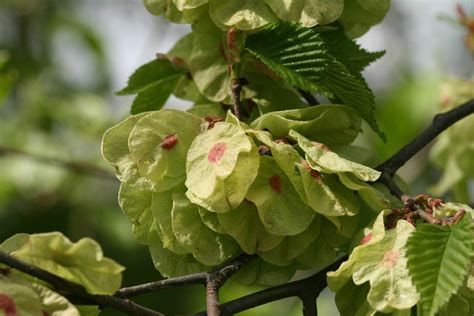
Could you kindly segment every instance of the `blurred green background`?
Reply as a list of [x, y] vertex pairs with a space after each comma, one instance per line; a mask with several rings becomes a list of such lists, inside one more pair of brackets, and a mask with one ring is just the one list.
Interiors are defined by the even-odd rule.
[[[149, 15], [139, 0], [34, 0], [0, 0], [0, 242], [18, 232], [34, 233], [50, 231], [62, 231], [74, 241], [85, 236], [94, 238], [101, 244], [106, 254], [127, 267], [124, 277], [124, 285], [132, 285], [162, 278], [154, 269], [146, 248], [137, 244], [132, 236], [129, 223], [117, 204], [118, 181], [111, 178], [82, 174], [20, 155], [12, 154], [10, 149], [19, 149], [35, 155], [89, 164], [113, 173], [102, 159], [100, 153], [100, 141], [104, 131], [127, 115], [131, 99], [113, 94], [126, 83], [128, 75], [138, 66], [152, 59], [157, 52], [166, 52], [178, 38], [189, 31], [188, 25], [172, 25], [160, 18]], [[387, 158], [426, 126], [438, 109], [440, 81], [450, 76], [471, 78], [473, 74], [473, 58], [463, 46], [463, 29], [438, 17], [442, 15], [455, 17], [455, 1], [443, 0], [393, 1], [392, 8], [385, 21], [359, 40], [360, 44], [370, 50], [387, 50], [386, 56], [367, 70], [366, 75], [377, 96], [379, 122], [388, 137], [388, 143], [383, 143], [367, 128], [358, 142], [376, 151], [381, 159]], [[165, 313], [188, 313], [204, 309], [204, 291], [199, 287], [187, 287], [141, 297], [137, 301]], [[412, 186], [412, 193], [423, 192], [440, 177], [440, 171], [427, 164], [427, 152], [423, 151], [402, 169], [401, 174]], [[299, 301], [288, 299], [252, 310], [240, 315], [296, 315], [300, 313]], [[220, 295], [223, 301], [257, 290], [227, 283]], [[337, 315], [331, 294], [325, 291], [319, 300], [320, 315]], [[171, 97], [166, 106], [185, 108], [187, 103]], [[460, 1], [469, 13], [474, 10], [473, 0]], [[104, 310], [103, 315], [115, 315], [113, 311]]]

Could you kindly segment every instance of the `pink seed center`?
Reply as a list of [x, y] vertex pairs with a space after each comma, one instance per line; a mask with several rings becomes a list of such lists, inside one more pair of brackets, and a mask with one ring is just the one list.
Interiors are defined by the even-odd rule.
[[281, 184], [281, 180], [279, 176], [277, 175], [273, 175], [269, 180], [269, 184], [273, 191], [278, 194], [281, 194], [281, 189], [282, 191]]
[[382, 261], [382, 265], [387, 268], [392, 268], [396, 263], [399, 258], [399, 251], [394, 249], [386, 252]]
[[208, 154], [208, 160], [212, 163], [217, 163], [221, 160], [227, 149], [227, 144], [225, 143], [217, 143], [213, 145]]

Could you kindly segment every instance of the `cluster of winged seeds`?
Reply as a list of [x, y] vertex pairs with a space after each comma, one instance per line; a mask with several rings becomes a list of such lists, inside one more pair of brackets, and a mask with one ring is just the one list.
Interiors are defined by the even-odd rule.
[[[121, 183], [119, 198], [120, 206], [133, 224], [133, 232], [141, 243], [148, 245], [156, 268], [165, 276], [177, 276], [210, 269], [242, 253], [257, 254], [258, 258], [235, 277], [245, 284], [257, 283], [271, 285], [285, 282], [299, 269], [322, 267], [335, 259], [340, 251], [345, 250], [360, 224], [376, 214], [366, 214], [389, 207], [389, 203], [382, 193], [366, 182], [378, 180], [379, 172], [364, 165], [371, 162], [361, 148], [349, 145], [360, 130], [361, 120], [351, 108], [331, 104], [301, 109], [274, 112], [263, 115], [248, 125], [241, 122], [229, 112], [226, 118], [200, 117], [188, 112], [169, 109], [142, 113], [129, 117], [105, 133], [102, 148], [104, 157], [115, 167]], [[352, 161], [346, 157], [358, 157], [364, 161]]]

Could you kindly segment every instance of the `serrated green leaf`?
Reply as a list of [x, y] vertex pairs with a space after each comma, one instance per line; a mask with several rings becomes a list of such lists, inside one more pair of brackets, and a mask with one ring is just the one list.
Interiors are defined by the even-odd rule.
[[149, 114], [138, 121], [130, 134], [128, 141], [129, 147], [134, 160], [136, 161], [140, 174], [155, 182], [162, 181], [164, 177], [184, 179], [186, 159], [187, 152], [195, 137], [200, 133], [202, 121], [201, 119], [191, 114], [176, 110], [168, 109]]
[[276, 236], [266, 231], [265, 228], [259, 218], [257, 209], [253, 203], [246, 201], [244, 201], [239, 207], [227, 213], [217, 215], [219, 222], [222, 226], [227, 234], [233, 237], [239, 244], [243, 251], [249, 254], [253, 254], [259, 251], [267, 251], [276, 247], [284, 238], [283, 236]]
[[1, 244], [0, 249], [25, 262], [41, 268], [68, 280], [83, 285], [88, 292], [92, 294], [113, 294], [121, 285], [123, 267], [114, 261], [103, 256], [102, 250], [97, 242], [89, 238], [84, 238], [75, 243], [73, 243], [60, 232], [53, 232], [32, 235], [24, 234], [17, 234], [8, 239]]
[[212, 211], [221, 213], [227, 212], [236, 207], [242, 202], [249, 187], [256, 176], [259, 164], [259, 157], [256, 146], [250, 138], [246, 136], [244, 131], [235, 125], [224, 122], [217, 122], [213, 128], [196, 137], [188, 152], [186, 168], [187, 177], [186, 184], [189, 190], [188, 196], [192, 201]]
[[125, 183], [122, 183], [119, 190], [119, 204], [122, 210], [126, 215], [132, 224], [132, 230], [135, 237], [140, 243], [145, 244], [148, 242], [148, 235], [152, 227], [154, 220], [151, 210], [152, 192], [138, 189]]
[[297, 22], [305, 27], [312, 27], [319, 24], [327, 24], [335, 21], [341, 14], [343, 10], [343, 0], [306, 0], [300, 1], [278, 0], [265, 0], [265, 3], [267, 3], [281, 20]]
[[131, 76], [126, 87], [118, 92], [117, 95], [137, 94], [137, 95], [133, 102], [131, 112], [132, 114], [136, 114], [147, 111], [158, 110], [163, 106], [179, 80], [184, 76], [183, 71], [178, 69], [167, 59], [156, 59], [138, 68]]
[[421, 297], [420, 303], [421, 307], [421, 315], [435, 315], [438, 311], [461, 286], [465, 277], [468, 273], [473, 254], [474, 235], [470, 215], [465, 215], [463, 219], [457, 224], [450, 227], [436, 225], [424, 224], [418, 225], [416, 230], [408, 241], [407, 246], [408, 265], [412, 279]]
[[324, 84], [328, 90], [332, 92], [335, 98], [343, 103], [356, 109], [360, 116], [367, 122], [374, 132], [378, 134], [383, 141], [387, 140], [384, 134], [379, 128], [375, 116], [375, 98], [362, 75], [358, 73], [354, 74], [342, 63], [334, 58], [328, 64], [329, 69], [324, 80]]
[[378, 171], [363, 165], [345, 159], [330, 150], [326, 145], [316, 142], [312, 142], [297, 132], [293, 130], [288, 134], [297, 141], [302, 150], [306, 153], [307, 160], [311, 167], [324, 173], [341, 173], [346, 172], [351, 173], [362, 181], [375, 181], [379, 178], [381, 173]]
[[198, 206], [191, 203], [184, 194], [184, 188], [180, 193], [177, 189], [173, 194], [172, 225], [173, 231], [178, 241], [183, 247], [192, 253], [196, 260], [203, 264], [210, 266], [215, 266], [220, 264], [237, 254], [240, 249], [234, 241], [226, 235], [219, 234], [211, 230], [203, 223], [199, 214]]
[[242, 30], [252, 30], [261, 27], [270, 22], [277, 20], [277, 18], [269, 7], [261, 1], [245, 0], [229, 0], [225, 1], [217, 0], [210, 0], [209, 13], [212, 19], [216, 25], [223, 29], [228, 29], [232, 27]]
[[330, 54], [337, 60], [344, 64], [352, 74], [357, 74], [364, 70], [367, 66], [382, 57], [385, 53], [385, 51], [369, 52], [362, 48], [354, 41], [348, 38], [341, 27], [333, 30], [325, 31], [320, 33]]
[[407, 260], [405, 254], [405, 244], [410, 235], [414, 230], [414, 226], [403, 220], [398, 221], [396, 228], [385, 231], [383, 219], [385, 212], [381, 212], [374, 223], [372, 230], [367, 233], [371, 235], [365, 243], [354, 248], [348, 260], [341, 265], [337, 271], [328, 273], [328, 287], [334, 291], [338, 292], [351, 277], [356, 286], [369, 282], [370, 288], [367, 299], [371, 307], [382, 312], [388, 312], [411, 308], [419, 299], [419, 295], [411, 281], [407, 266]]
[[257, 252], [260, 258], [267, 262], [280, 266], [288, 266], [293, 262], [295, 258], [302, 254], [317, 237], [320, 232], [321, 216], [316, 216], [313, 220], [310, 226], [306, 230], [299, 234], [294, 236], [287, 236], [275, 247], [267, 251], [259, 251]]
[[347, 105], [356, 109], [360, 116], [384, 139], [384, 135], [380, 131], [376, 122], [374, 112], [375, 106], [373, 94], [360, 73], [352, 73], [342, 62], [331, 55], [323, 37], [314, 29], [301, 27], [293, 23], [273, 23], [258, 32], [247, 37], [246, 50], [257, 58], [286, 81], [292, 85], [301, 89], [312, 92], [317, 91], [331, 98], [335, 98]]
[[294, 86], [309, 91], [314, 91], [318, 89], [316, 82], [323, 79], [328, 69], [327, 66], [330, 60], [326, 47], [320, 34], [308, 28], [299, 27], [296, 23], [272, 23], [258, 32], [248, 36], [246, 42], [246, 50], [261, 61], [282, 78]]
[[299, 234], [308, 228], [315, 214], [301, 199], [290, 181], [283, 171], [271, 157], [266, 156], [262, 156], [260, 166], [257, 177], [248, 191], [246, 198], [251, 201], [257, 206], [260, 218], [267, 231], [273, 234], [282, 236]]
[[162, 242], [156, 230], [153, 230], [150, 236], [149, 243], [149, 251], [156, 269], [165, 277], [175, 277], [195, 273], [211, 270], [210, 267], [204, 265], [198, 262], [191, 254], [183, 255], [178, 255], [163, 247]]
[[344, 0], [344, 10], [340, 16], [339, 21], [344, 27], [346, 33], [352, 38], [361, 36], [366, 32], [374, 25], [380, 23], [383, 19], [390, 6], [390, 0]]
[[292, 129], [313, 140], [327, 144], [342, 144], [351, 143], [360, 132], [361, 125], [361, 121], [354, 110], [345, 106], [332, 104], [330, 105], [319, 105], [316, 107], [310, 107], [306, 108], [272, 112], [265, 114], [261, 116], [251, 123], [251, 127], [268, 130], [275, 139], [286, 137]]

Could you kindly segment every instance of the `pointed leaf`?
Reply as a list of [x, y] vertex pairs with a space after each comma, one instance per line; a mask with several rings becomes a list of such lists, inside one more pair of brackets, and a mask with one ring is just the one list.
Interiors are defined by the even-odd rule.
[[474, 234], [470, 215], [466, 214], [462, 220], [457, 224], [449, 227], [427, 224], [418, 225], [416, 231], [409, 240], [407, 244], [408, 266], [410, 270], [410, 274], [421, 296], [420, 302], [422, 315], [435, 315], [438, 311], [461, 286], [465, 277], [468, 273], [473, 254]]
[[[335, 98], [348, 106], [353, 107], [380, 137], [384, 139], [384, 135], [380, 131], [376, 123], [374, 111], [375, 107], [374, 96], [360, 73], [352, 73], [348, 67], [340, 60], [331, 55], [324, 38], [314, 29], [301, 27], [293, 23], [273, 23], [258, 32], [247, 37], [246, 50], [256, 57], [288, 83], [303, 90], [312, 92], [317, 91], [331, 98]], [[347, 57], [344, 61], [351, 61]]]
[[338, 28], [334, 30], [325, 31], [320, 33], [324, 40], [330, 54], [347, 67], [352, 74], [356, 74], [362, 71], [370, 64], [382, 57], [385, 53], [385, 51], [373, 52], [369, 52], [362, 48], [354, 41], [347, 37], [342, 28]]

